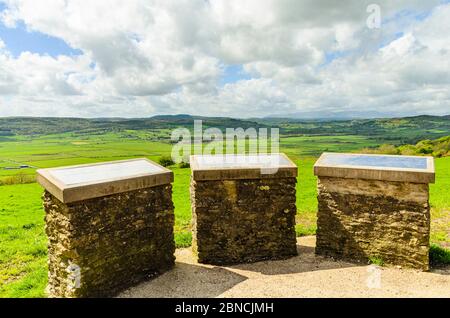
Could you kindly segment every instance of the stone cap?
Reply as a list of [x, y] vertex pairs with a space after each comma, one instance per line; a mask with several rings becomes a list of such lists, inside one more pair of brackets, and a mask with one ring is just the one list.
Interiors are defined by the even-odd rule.
[[166, 184], [173, 182], [173, 172], [145, 158], [125, 160], [81, 165], [37, 170], [37, 182], [63, 203], [68, 203], [136, 190]]
[[419, 183], [435, 183], [435, 177], [434, 158], [427, 156], [410, 156], [388, 155], [365, 154], [345, 153], [323, 153], [314, 166], [314, 175], [319, 176], [359, 179], [364, 179]]
[[276, 154], [253, 154], [247, 155], [243, 154], [217, 155], [196, 155], [190, 156], [190, 162], [193, 179], [197, 181], [206, 180], [249, 179], [272, 178], [278, 178], [297, 177], [298, 171], [297, 165], [290, 160], [285, 154], [278, 153]]

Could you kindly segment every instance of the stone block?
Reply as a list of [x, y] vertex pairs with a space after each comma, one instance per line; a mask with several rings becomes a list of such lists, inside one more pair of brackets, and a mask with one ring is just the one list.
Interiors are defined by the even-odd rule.
[[[430, 167], [426, 163], [426, 176], [421, 175], [418, 167], [410, 168], [415, 171], [408, 171], [409, 167], [385, 167], [379, 166], [384, 158], [373, 157], [375, 165], [361, 167], [361, 164], [341, 163], [334, 165], [326, 162], [326, 153], [319, 160], [315, 167], [315, 171], [318, 176], [318, 212], [316, 254], [319, 254], [361, 262], [366, 262], [374, 258], [380, 259], [387, 264], [397, 265], [424, 270], [429, 270], [429, 245], [430, 223], [429, 188], [428, 181], [434, 180], [434, 167]], [[390, 165], [395, 165], [396, 156], [387, 156], [390, 161], [395, 160]], [[395, 178], [416, 181], [391, 181]], [[418, 157], [428, 162], [430, 158]], [[377, 173], [377, 169], [383, 173]], [[388, 171], [392, 171], [391, 177]], [[332, 170], [338, 168], [337, 172]]]
[[296, 204], [296, 183], [297, 167], [284, 156], [282, 158], [284, 164], [282, 169], [274, 169], [268, 173], [262, 173], [254, 164], [250, 167], [243, 163], [222, 167], [218, 165], [208, 165], [198, 156], [194, 156], [190, 158], [193, 171], [191, 179], [191, 198], [193, 221], [193, 251], [197, 256], [199, 262], [220, 265], [253, 262], [272, 259], [282, 259], [297, 255], [295, 226]]
[[[88, 165], [42, 170], [38, 171], [38, 179], [46, 188], [43, 197], [48, 245], [48, 294], [52, 297], [106, 297], [111, 296], [141, 281], [170, 269], [174, 264], [174, 254], [175, 248], [173, 231], [174, 221], [174, 207], [172, 201], [172, 172], [149, 161], [142, 159], [138, 160], [112, 162], [99, 165]], [[96, 173], [98, 167], [110, 173]]]

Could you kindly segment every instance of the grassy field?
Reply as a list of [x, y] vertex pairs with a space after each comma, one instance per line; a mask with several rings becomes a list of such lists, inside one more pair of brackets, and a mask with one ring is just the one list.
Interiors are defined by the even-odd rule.
[[372, 147], [378, 145], [375, 141], [366, 137], [362, 136], [346, 135], [348, 136], [312, 136], [290, 137], [285, 137], [281, 139], [281, 147], [283, 151], [291, 157], [299, 157], [310, 156], [317, 157], [323, 152], [349, 152], [364, 148], [365, 147]]
[[[42, 188], [35, 183], [0, 186], [0, 297], [43, 297], [47, 278], [46, 257], [46, 238], [44, 232], [44, 213], [41, 206], [41, 198]], [[36, 168], [41, 168], [140, 157], [145, 157], [156, 160], [162, 155], [170, 155], [171, 144], [146, 140], [145, 134], [136, 135], [128, 132], [89, 136], [78, 136], [70, 133], [50, 136], [26, 137], [14, 137], [0, 143], [0, 180], [6, 180], [19, 173], [34, 176]], [[315, 234], [317, 204], [316, 195], [316, 179], [312, 172], [312, 167], [318, 155], [323, 151], [353, 151], [374, 145], [370, 139], [359, 136], [320, 136], [315, 137], [291, 137], [282, 139], [281, 150], [287, 153], [299, 166], [299, 174], [297, 190], [297, 235]], [[437, 183], [431, 186], [432, 223], [432, 242], [449, 248], [450, 208], [450, 157], [436, 159]], [[182, 169], [174, 166], [175, 181], [173, 187], [173, 196], [176, 217], [175, 238], [178, 247], [189, 246], [191, 241], [190, 228], [191, 212], [189, 198], [189, 189], [190, 169]], [[28, 164], [30, 168], [18, 170], [5, 170], [1, 167]]]
[[46, 283], [47, 268], [46, 259], [46, 237], [44, 233], [44, 225], [43, 212], [40, 197], [43, 190], [36, 184], [5, 186], [0, 187], [0, 296], [5, 297], [40, 297], [44, 295], [44, 290]]

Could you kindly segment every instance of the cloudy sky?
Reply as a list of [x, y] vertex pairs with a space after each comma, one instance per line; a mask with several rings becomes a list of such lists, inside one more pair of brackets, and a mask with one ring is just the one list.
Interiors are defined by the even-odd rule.
[[[0, 0], [0, 116], [143, 117], [159, 114], [188, 114], [242, 117], [277, 115], [319, 115], [338, 113], [411, 115], [424, 113], [441, 115], [450, 113], [450, 0], [427, 0], [367, 1], [361, 0], [160, 0]], [[367, 9], [371, 3], [379, 5], [381, 17], [379, 28], [374, 28], [373, 11]]]

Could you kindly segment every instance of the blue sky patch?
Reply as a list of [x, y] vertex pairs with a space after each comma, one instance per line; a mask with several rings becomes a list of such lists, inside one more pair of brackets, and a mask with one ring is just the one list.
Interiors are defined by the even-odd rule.
[[222, 86], [226, 84], [233, 83], [234, 83], [241, 80], [248, 80], [252, 78], [253, 77], [244, 70], [242, 65], [229, 65], [225, 67], [224, 72], [221, 78], [220, 83]]
[[[28, 30], [23, 22], [18, 22], [15, 28], [9, 28], [0, 22], [0, 39], [4, 42], [7, 51], [9, 51], [13, 56], [17, 57], [23, 52], [29, 51], [30, 52], [44, 55], [46, 54], [55, 57], [59, 55], [78, 55], [83, 54], [81, 50], [71, 48], [66, 42], [58, 38], [54, 37], [38, 32]], [[0, 2], [0, 12], [5, 9], [5, 5]]]

